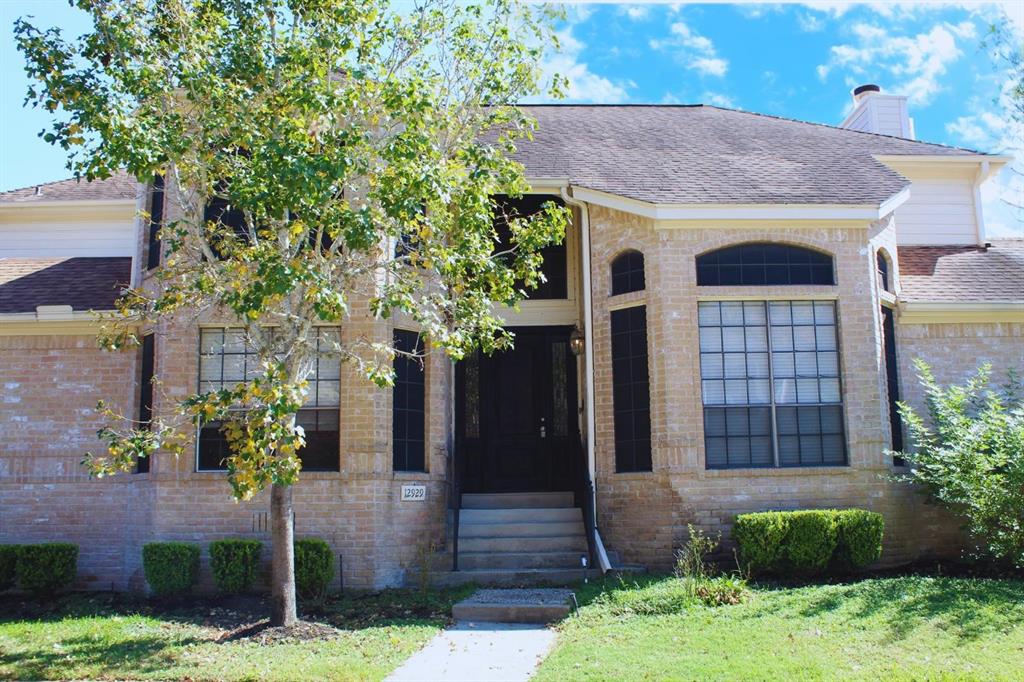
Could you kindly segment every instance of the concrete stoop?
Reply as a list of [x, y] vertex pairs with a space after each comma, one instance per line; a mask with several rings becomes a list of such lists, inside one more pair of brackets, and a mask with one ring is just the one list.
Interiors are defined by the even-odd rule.
[[519, 623], [546, 624], [558, 621], [566, 617], [572, 610], [572, 591], [567, 589], [547, 588], [522, 589], [481, 589], [468, 598], [454, 605], [452, 612], [453, 619], [459, 622]]

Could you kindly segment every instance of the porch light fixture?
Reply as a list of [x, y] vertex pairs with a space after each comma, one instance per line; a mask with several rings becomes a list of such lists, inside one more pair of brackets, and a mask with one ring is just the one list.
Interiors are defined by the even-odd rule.
[[576, 356], [580, 356], [585, 351], [585, 337], [583, 331], [577, 326], [575, 326], [570, 336], [569, 343], [571, 352]]

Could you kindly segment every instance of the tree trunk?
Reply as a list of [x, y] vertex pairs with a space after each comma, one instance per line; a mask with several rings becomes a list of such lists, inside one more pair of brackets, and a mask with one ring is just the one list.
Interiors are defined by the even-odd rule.
[[296, 595], [294, 565], [294, 524], [292, 486], [272, 484], [271, 489], [272, 560], [270, 625], [289, 627], [297, 623]]

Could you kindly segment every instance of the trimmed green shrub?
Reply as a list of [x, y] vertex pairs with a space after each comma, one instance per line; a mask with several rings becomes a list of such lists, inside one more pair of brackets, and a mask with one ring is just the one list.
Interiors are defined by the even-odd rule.
[[859, 509], [848, 509], [839, 511], [837, 518], [837, 545], [833, 560], [841, 570], [856, 570], [876, 561], [881, 557], [884, 528], [884, 519], [881, 514]]
[[143, 545], [143, 564], [145, 577], [153, 593], [158, 596], [171, 596], [185, 594], [198, 582], [200, 551], [198, 545], [181, 542], [154, 542]]
[[755, 574], [772, 573], [778, 575], [813, 575], [829, 570], [849, 570], [863, 567], [877, 560], [881, 554], [884, 521], [880, 514], [858, 509], [841, 510], [807, 510], [745, 514], [737, 516], [732, 533], [739, 549], [739, 559], [744, 569]]
[[732, 530], [732, 536], [738, 545], [740, 562], [745, 569], [753, 573], [771, 572], [779, 569], [784, 555], [784, 543], [788, 530], [788, 519], [779, 512], [762, 512], [738, 515]]
[[15, 577], [17, 550], [18, 545], [0, 545], [0, 593], [13, 587], [15, 583]]
[[786, 562], [791, 570], [799, 574], [812, 575], [822, 572], [828, 565], [836, 548], [836, 510], [806, 510], [791, 512], [788, 517], [788, 530], [785, 541]]
[[255, 579], [263, 543], [257, 540], [235, 539], [211, 542], [209, 547], [214, 583], [221, 592], [231, 594], [241, 593], [250, 589]]
[[18, 588], [37, 596], [48, 596], [70, 585], [76, 576], [79, 549], [77, 545], [68, 543], [45, 543], [45, 544], [18, 545], [15, 571]]
[[305, 599], [314, 599], [322, 597], [326, 592], [327, 588], [334, 576], [334, 568], [333, 557], [329, 544], [323, 540], [318, 538], [297, 539], [294, 544], [295, 573], [296, 587], [299, 596]]

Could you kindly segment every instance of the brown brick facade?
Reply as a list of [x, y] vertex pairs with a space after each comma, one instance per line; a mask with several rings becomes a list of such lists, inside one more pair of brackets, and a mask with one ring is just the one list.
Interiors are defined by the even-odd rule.
[[[955, 522], [904, 486], [885, 479], [893, 470], [883, 452], [889, 440], [874, 249], [885, 248], [895, 262], [895, 240], [890, 220], [863, 226], [841, 224], [809, 227], [748, 223], [658, 228], [649, 219], [594, 206], [590, 211], [595, 364], [596, 474], [599, 525], [605, 544], [628, 562], [666, 569], [688, 523], [726, 535], [736, 513], [780, 508], [861, 506], [883, 512], [888, 523], [884, 560], [893, 564], [929, 554], [954, 552], [960, 540]], [[129, 414], [135, 409], [138, 371], [135, 353], [102, 353], [88, 335], [45, 336], [0, 336], [0, 510], [0, 542], [67, 540], [81, 544], [80, 585], [85, 587], [144, 588], [139, 552], [143, 541], [177, 539], [204, 543], [224, 537], [255, 537], [269, 544], [269, 535], [257, 527], [270, 506], [267, 495], [236, 504], [222, 473], [196, 472], [194, 458], [157, 455], [149, 473], [90, 481], [79, 464], [84, 451], [97, 449], [95, 403], [100, 397]], [[816, 299], [836, 301], [849, 466], [793, 469], [706, 470], [696, 310], [700, 299]], [[448, 468], [453, 382], [450, 361], [434, 355], [427, 361], [427, 473], [393, 473], [391, 461], [391, 393], [371, 387], [352, 367], [342, 372], [340, 472], [303, 473], [295, 495], [297, 534], [324, 537], [342, 557], [346, 586], [377, 587], [413, 580], [418, 547], [432, 540], [442, 545], [447, 534]], [[647, 305], [653, 472], [615, 473], [609, 311], [641, 303]], [[750, 287], [696, 287], [695, 256], [721, 246], [756, 240], [790, 242], [834, 254], [837, 271], [836, 286]], [[909, 359], [921, 355], [934, 364], [940, 380], [959, 380], [984, 358], [1000, 367], [1024, 365], [1024, 324], [1010, 324], [898, 325], [900, 370], [904, 395], [917, 402]], [[199, 327], [193, 322], [156, 329], [157, 413], [197, 387]], [[639, 249], [646, 258], [646, 290], [610, 297], [609, 264], [624, 249]], [[390, 327], [366, 318], [355, 318], [341, 328], [346, 338], [388, 339]], [[400, 502], [400, 487], [406, 483], [426, 484], [427, 502]], [[203, 583], [211, 585], [204, 561]]]

